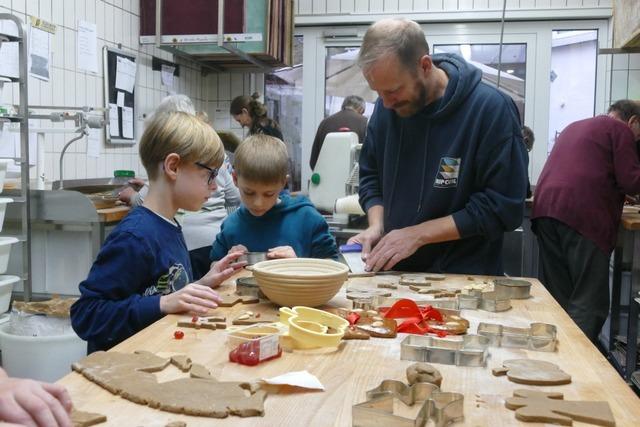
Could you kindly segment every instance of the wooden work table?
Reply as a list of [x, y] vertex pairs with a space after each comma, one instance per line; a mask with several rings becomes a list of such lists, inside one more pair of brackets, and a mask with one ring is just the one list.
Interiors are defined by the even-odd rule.
[[115, 206], [111, 208], [97, 209], [96, 211], [98, 215], [100, 222], [107, 223], [118, 222], [124, 218], [128, 214], [131, 209], [129, 206], [122, 205], [120, 206]]
[[[400, 360], [400, 341], [406, 336], [402, 333], [395, 339], [378, 339], [347, 341], [339, 351], [326, 354], [283, 353], [282, 357], [251, 368], [228, 362], [228, 350], [225, 344], [225, 331], [183, 329], [185, 333], [183, 340], [175, 340], [173, 336], [179, 316], [170, 315], [162, 319], [114, 348], [119, 351], [147, 350], [161, 355], [188, 354], [193, 361], [206, 365], [215, 377], [222, 381], [248, 381], [258, 378], [267, 378], [293, 371], [306, 370], [318, 377], [327, 390], [323, 392], [307, 392], [269, 395], [265, 400], [265, 417], [215, 419], [194, 417], [168, 413], [142, 406], [113, 395], [74, 372], [58, 381], [69, 389], [77, 409], [107, 414], [109, 426], [164, 426], [168, 421], [183, 420], [189, 427], [218, 425], [239, 426], [330, 426], [351, 426], [351, 406], [365, 400], [365, 392], [377, 386], [384, 378], [406, 381], [405, 368], [414, 362]], [[491, 347], [487, 367], [460, 367], [436, 364], [444, 378], [442, 390], [464, 393], [465, 421], [453, 425], [484, 426], [542, 425], [516, 421], [513, 411], [504, 408], [504, 398], [512, 395], [513, 390], [524, 388], [563, 392], [566, 400], [605, 400], [609, 402], [618, 426], [636, 426], [640, 417], [640, 400], [537, 280], [532, 279], [531, 299], [512, 301], [512, 310], [499, 313], [463, 309], [462, 315], [471, 321], [470, 332], [475, 333], [479, 321], [525, 326], [534, 321], [552, 323], [558, 327], [558, 349], [552, 353]], [[502, 361], [514, 358], [530, 358], [554, 362], [573, 377], [572, 384], [552, 387], [523, 386], [508, 381], [507, 377], [493, 377], [490, 368], [500, 366]], [[241, 311], [248, 310], [256, 312], [275, 311], [275, 307], [268, 303], [217, 309], [227, 316], [227, 323]], [[372, 278], [350, 279], [349, 286], [376, 288], [378, 283], [393, 280], [392, 276], [377, 276]], [[170, 366], [159, 375], [160, 381], [185, 375]], [[350, 306], [345, 297], [345, 285], [337, 296], [329, 303], [333, 306]], [[470, 283], [467, 277], [450, 275], [447, 284], [461, 286]], [[224, 293], [232, 293], [231, 281], [220, 289]], [[588, 424], [574, 422], [574, 426], [584, 426]]]

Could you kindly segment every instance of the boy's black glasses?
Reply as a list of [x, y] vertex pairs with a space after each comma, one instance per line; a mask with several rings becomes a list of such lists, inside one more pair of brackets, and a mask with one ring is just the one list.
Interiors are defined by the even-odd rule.
[[208, 185], [212, 185], [214, 182], [218, 174], [219, 170], [219, 169], [215, 168], [211, 168], [199, 162], [195, 162], [196, 165], [209, 171], [210, 173], [207, 181]]

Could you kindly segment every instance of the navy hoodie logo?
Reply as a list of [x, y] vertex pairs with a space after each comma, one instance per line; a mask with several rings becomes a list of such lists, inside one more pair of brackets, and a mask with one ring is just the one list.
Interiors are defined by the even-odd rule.
[[439, 166], [433, 187], [442, 188], [446, 188], [457, 187], [461, 158], [442, 157]]
[[182, 264], [176, 263], [170, 267], [168, 273], [164, 274], [158, 278], [156, 285], [151, 286], [146, 289], [143, 296], [159, 295], [166, 295], [175, 292], [175, 291], [183, 288], [188, 283], [189, 279], [186, 270]]

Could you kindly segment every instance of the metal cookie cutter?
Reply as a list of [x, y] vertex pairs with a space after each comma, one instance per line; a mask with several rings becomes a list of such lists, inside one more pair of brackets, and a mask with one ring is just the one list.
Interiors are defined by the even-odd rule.
[[401, 343], [401, 359], [423, 362], [437, 363], [461, 366], [478, 367], [485, 367], [488, 353], [487, 349], [490, 344], [490, 339], [486, 337], [478, 335], [464, 335], [461, 340], [454, 340], [438, 338], [430, 336], [408, 335]]
[[499, 278], [494, 280], [494, 290], [497, 294], [506, 298], [515, 299], [526, 299], [530, 297], [531, 283], [527, 281], [505, 278]]
[[504, 311], [511, 309], [511, 302], [510, 298], [499, 295], [496, 290], [489, 292], [482, 292], [479, 303], [479, 309], [487, 311], [495, 312], [499, 312]]
[[266, 299], [265, 295], [261, 291], [258, 286], [256, 280], [253, 276], [248, 277], [236, 278], [236, 294], [242, 296], [249, 296], [262, 299]]
[[[430, 383], [416, 383], [410, 386], [396, 380], [385, 380], [377, 387], [367, 392], [368, 401], [352, 406], [352, 422], [354, 427], [392, 426], [396, 427], [424, 427], [431, 419], [436, 427], [441, 427], [463, 419], [464, 397], [461, 393], [443, 392], [435, 385]], [[419, 402], [423, 402], [421, 407], [415, 419], [410, 419], [394, 414], [394, 398], [409, 406]]]
[[487, 337], [490, 341], [490, 346], [514, 348], [523, 348], [535, 351], [544, 351], [551, 352], [555, 351], [557, 340], [557, 329], [555, 325], [544, 323], [531, 323], [530, 328], [521, 328], [505, 326], [498, 324], [479, 323], [476, 334]]
[[509, 310], [511, 307], [511, 302], [509, 297], [506, 297], [496, 291], [486, 292], [475, 290], [467, 294], [459, 294], [457, 297], [458, 309], [479, 309], [494, 312], [499, 312]]

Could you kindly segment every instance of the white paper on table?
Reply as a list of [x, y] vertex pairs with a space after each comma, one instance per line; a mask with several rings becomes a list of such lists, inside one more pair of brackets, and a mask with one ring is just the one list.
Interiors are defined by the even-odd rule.
[[123, 128], [122, 133], [123, 137], [128, 138], [133, 138], [133, 107], [122, 107], [122, 126]]
[[174, 74], [175, 68], [176, 67], [163, 64], [161, 66], [161, 80], [163, 85], [170, 89], [172, 89], [174, 85]]
[[261, 380], [268, 384], [281, 385], [288, 385], [308, 389], [325, 390], [325, 388], [317, 377], [305, 370], [303, 371], [299, 371], [291, 372], [268, 379], [263, 379]]
[[88, 132], [87, 141], [87, 148], [86, 153], [88, 157], [93, 157], [97, 158], [100, 157], [100, 145], [101, 141], [102, 129], [89, 128]]
[[97, 33], [96, 24], [88, 21], [79, 20], [77, 30], [77, 68], [98, 74], [97, 57]]
[[109, 103], [109, 132], [110, 136], [120, 137], [119, 123], [118, 116], [119, 116], [118, 107], [116, 104]]
[[124, 92], [118, 91], [117, 94], [117, 100], [116, 105], [119, 107], [124, 107], [125, 105], [125, 96]]
[[123, 57], [119, 56], [117, 57], [116, 72], [116, 76], [115, 87], [130, 93], [133, 93], [133, 89], [135, 84], [136, 72], [136, 66], [135, 62]]
[[50, 77], [49, 69], [50, 65], [51, 37], [51, 33], [30, 25], [29, 52], [29, 72], [31, 76], [48, 82]]

